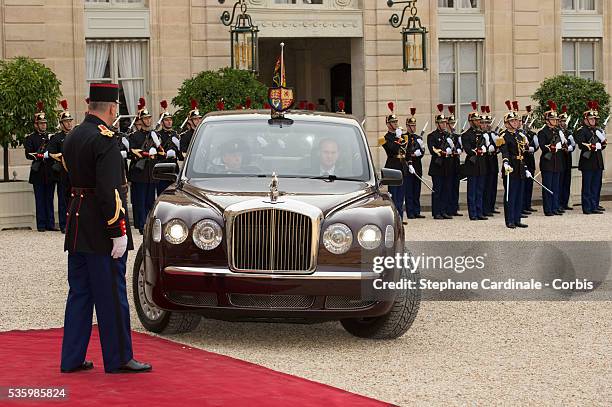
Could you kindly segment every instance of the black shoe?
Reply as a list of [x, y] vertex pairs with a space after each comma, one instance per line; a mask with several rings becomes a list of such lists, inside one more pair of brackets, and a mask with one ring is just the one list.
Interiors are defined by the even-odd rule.
[[519, 223], [517, 223], [516, 226], [520, 228], [527, 228], [528, 226], [527, 224]]
[[46, 229], [37, 229], [38, 232], [46, 232]]
[[139, 229], [139, 231], [140, 235], [144, 235], [144, 233], [143, 229]]
[[409, 215], [408, 214], [407, 219], [414, 219], [417, 217], [414, 215]]
[[452, 216], [446, 214], [442, 214], [443, 219], [452, 219]]
[[464, 215], [462, 214], [457, 212], [450, 215], [454, 216], [458, 216], [461, 217]]
[[521, 211], [521, 214], [524, 215], [530, 215], [531, 213], [531, 212], [527, 210], [525, 210]]
[[603, 212], [597, 209], [594, 210], [590, 213], [595, 214], [603, 214]]
[[599, 205], [596, 209], [603, 212], [606, 210], [603, 206]]
[[406, 221], [402, 221], [403, 226], [404, 225], [408, 225], [408, 222]]
[[480, 219], [477, 217], [470, 217], [469, 219], [472, 221], [476, 221]]
[[556, 214], [554, 213], [550, 212], [552, 213], [545, 213], [545, 216], [553, 216]]
[[523, 214], [520, 216], [521, 219], [526, 218], [528, 218], [528, 216]]
[[526, 209], [532, 212], [536, 212], [538, 211], [534, 208], [532, 207], [528, 207], [530, 208]]
[[588, 215], [592, 214], [592, 212], [584, 211], [583, 212], [584, 215]]
[[415, 216], [415, 218], [420, 219], [422, 219], [426, 218], [424, 215], [418, 214]]
[[507, 228], [513, 229], [517, 227], [516, 226], [515, 224], [507, 224], [507, 226], [506, 224]]
[[72, 373], [80, 371], [89, 370], [93, 369], [94, 366], [92, 361], [84, 361], [80, 366], [70, 369], [66, 369], [62, 368], [60, 369], [61, 373]]
[[575, 208], [568, 206], [563, 207], [564, 210], [572, 210]]
[[445, 219], [441, 216], [443, 215], [435, 215], [433, 218], [433, 219], [438, 220], [442, 220]]
[[495, 215], [491, 212], [489, 213], [485, 213], [484, 216], [488, 217], [492, 217]]
[[63, 234], [65, 234], [65, 228], [61, 228], [63, 229], [60, 229], [60, 232]]
[[48, 228], [45, 230], [50, 231], [59, 231], [60, 229], [54, 227], [52, 228]]
[[150, 364], [144, 363], [139, 362], [133, 359], [132, 359], [124, 365], [117, 369], [109, 372], [110, 373], [137, 373], [148, 372], [152, 370], [152, 366]]
[[562, 212], [558, 211], [553, 211], [553, 213], [552, 211], [553, 215], [562, 216], [563, 214]]
[[488, 218], [484, 216], [480, 216], [479, 215], [478, 220], [488, 220]]
[[493, 213], [496, 214], [500, 214], [501, 212], [497, 210], [494, 210]]
[[562, 208], [558, 209], [557, 212], [559, 212], [563, 214], [564, 212], [565, 214], [565, 210]]

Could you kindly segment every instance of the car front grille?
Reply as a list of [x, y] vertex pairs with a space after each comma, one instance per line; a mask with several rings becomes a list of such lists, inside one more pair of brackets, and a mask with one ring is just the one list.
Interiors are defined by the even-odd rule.
[[311, 218], [300, 213], [272, 208], [266, 208], [237, 214], [232, 223], [232, 248], [230, 258], [233, 268], [240, 271], [308, 271], [313, 267], [312, 242], [313, 227]]
[[327, 309], [355, 309], [366, 308], [374, 304], [376, 301], [370, 301], [362, 299], [359, 297], [337, 296], [326, 296], [325, 307]]
[[168, 298], [173, 302], [177, 304], [195, 306], [218, 306], [217, 294], [210, 292], [193, 292], [173, 291], [168, 292]]
[[231, 304], [237, 307], [246, 308], [275, 309], [308, 309], [313, 305], [315, 297], [313, 296], [301, 295], [271, 295], [249, 294], [238, 294], [234, 293], [229, 295], [229, 299]]

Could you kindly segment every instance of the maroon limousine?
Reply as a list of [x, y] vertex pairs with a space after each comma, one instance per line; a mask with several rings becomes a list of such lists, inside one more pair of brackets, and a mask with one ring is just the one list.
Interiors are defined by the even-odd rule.
[[194, 330], [202, 317], [226, 320], [307, 323], [337, 320], [353, 335], [370, 338], [396, 338], [409, 330], [419, 308], [420, 294], [419, 290], [395, 290], [372, 296], [364, 294], [375, 280], [393, 281], [416, 277], [402, 268], [377, 273], [372, 270], [372, 257], [392, 256], [405, 249], [403, 227], [389, 195], [381, 190], [382, 185], [397, 185], [403, 178], [399, 171], [385, 169], [376, 173], [363, 129], [355, 118], [349, 115], [294, 110], [279, 118], [273, 118], [268, 110], [241, 110], [210, 113], [206, 116], [193, 138], [184, 164], [177, 177], [173, 164], [157, 164], [154, 171], [155, 178], [177, 181], [159, 197], [146, 222], [143, 243], [137, 255], [133, 275], [134, 298], [138, 315], [145, 329], [160, 333], [174, 333]]

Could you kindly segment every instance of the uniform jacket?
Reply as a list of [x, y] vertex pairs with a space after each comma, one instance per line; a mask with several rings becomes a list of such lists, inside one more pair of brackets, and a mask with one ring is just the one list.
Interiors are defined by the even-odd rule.
[[133, 249], [133, 245], [127, 210], [127, 182], [118, 145], [113, 132], [109, 130], [101, 119], [92, 115], [87, 115], [84, 121], [65, 138], [63, 155], [68, 174], [71, 190], [68, 211], [64, 249], [73, 252], [104, 254], [110, 255], [112, 248], [112, 238], [128, 235], [128, 249]]
[[51, 136], [48, 146], [48, 151], [50, 156], [53, 160], [51, 166], [53, 179], [65, 185], [67, 182], [67, 173], [64, 167], [63, 167], [61, 158], [63, 153], [63, 145], [65, 138], [67, 134], [63, 131], [59, 131]]
[[190, 144], [194, 133], [194, 129], [188, 129], [188, 130], [180, 134], [180, 149], [181, 153], [186, 154]]
[[494, 131], [490, 130], [488, 132], [490, 139], [490, 145], [493, 146], [493, 152], [488, 151], [485, 155], [486, 159], [487, 167], [487, 175], [495, 175], [498, 173], [499, 169], [498, 155], [500, 151], [497, 145], [495, 139], [499, 139], [499, 135], [497, 135]]
[[537, 136], [533, 131], [528, 130], [524, 133], [529, 143], [529, 147], [533, 147], [533, 152], [530, 152], [528, 148], [524, 155], [525, 157], [525, 163], [528, 169], [531, 173], [535, 175], [536, 164], [535, 161], [535, 154], [539, 148], [535, 141]]
[[178, 174], [178, 166], [177, 162], [180, 160], [183, 160], [183, 155], [180, 149], [180, 141], [177, 132], [173, 130], [167, 130], [163, 129], [157, 132], [161, 140], [161, 144], [163, 148], [167, 155], [169, 151], [174, 151], [176, 157], [172, 158], [167, 157], [159, 162], [172, 163], [176, 163], [176, 170]]
[[466, 158], [463, 171], [463, 175], [468, 176], [481, 176], [487, 174], [487, 162], [486, 153], [482, 152], [482, 147], [486, 145], [486, 141], [481, 130], [471, 127], [462, 134], [461, 138], [463, 147], [466, 154]]
[[396, 138], [396, 134], [392, 132], [387, 132], [384, 137], [385, 141], [383, 147], [387, 155], [387, 159], [385, 164], [385, 168], [400, 170], [405, 176], [408, 172], [406, 157], [406, 151], [407, 145], [403, 137], [401, 138]]
[[[601, 142], [596, 133], [597, 129], [584, 126], [577, 130], [575, 137], [575, 140], [581, 151], [579, 162], [579, 171], [590, 171], [603, 170], [604, 166], [603, 155], [602, 151], [606, 148], [606, 144]], [[598, 142], [603, 146], [601, 150], [596, 150], [596, 144]]]
[[147, 157], [150, 148], [155, 148], [158, 150], [151, 135], [151, 131], [143, 130], [137, 130], [129, 136], [129, 143], [131, 151], [128, 177], [131, 182], [148, 183], [154, 182], [152, 175], [154, 166], [157, 161], [156, 158]]
[[560, 134], [557, 128], [553, 128], [546, 126], [541, 130], [540, 130], [537, 136], [539, 145], [541, 150], [540, 163], [540, 171], [560, 172], [563, 171], [563, 153], [562, 149], [558, 150], [556, 148], [557, 143], [561, 142]]
[[446, 151], [450, 146], [446, 139], [452, 136], [448, 133], [437, 129], [427, 136], [427, 143], [429, 151], [432, 156], [430, 163], [428, 174], [431, 176], [448, 176], [453, 174], [455, 163], [453, 155], [448, 155]]
[[27, 136], [24, 142], [25, 156], [27, 159], [32, 161], [29, 177], [29, 183], [34, 184], [47, 184], [53, 182], [52, 171], [51, 167], [53, 163], [53, 159], [50, 157], [46, 159], [39, 156], [46, 153], [49, 141], [49, 136], [45, 133], [34, 132]]
[[[422, 167], [422, 158], [425, 152], [425, 145], [422, 139], [418, 134], [409, 133], [405, 135], [407, 140], [406, 149], [406, 160], [408, 165], [413, 165], [414, 168], [417, 175], [422, 176], [423, 172]], [[418, 156], [414, 154], [418, 151], [420, 151], [420, 155]]]
[[[510, 174], [511, 177], [525, 179], [527, 167], [525, 161], [524, 151], [529, 149], [529, 142], [526, 136], [525, 136], [519, 131], [512, 132], [506, 129], [500, 135], [498, 142], [502, 156], [503, 163], [508, 163], [513, 170]], [[503, 164], [501, 168], [502, 173], [502, 177], [505, 176]]]

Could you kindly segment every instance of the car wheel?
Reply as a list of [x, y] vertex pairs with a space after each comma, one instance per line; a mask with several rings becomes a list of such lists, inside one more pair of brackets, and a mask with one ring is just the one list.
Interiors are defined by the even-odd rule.
[[139, 319], [144, 327], [149, 331], [157, 333], [170, 334], [190, 332], [196, 328], [201, 320], [201, 316], [197, 314], [184, 312], [172, 312], [163, 310], [151, 303], [147, 301], [144, 291], [145, 281], [143, 254], [143, 247], [141, 246], [137, 253], [134, 264], [133, 273], [133, 294], [135, 306]]
[[[378, 317], [342, 320], [341, 323], [346, 331], [357, 337], [373, 339], [394, 339], [403, 335], [411, 326], [417, 314], [420, 305], [421, 293], [420, 289], [411, 290], [405, 289], [398, 292], [391, 309], [387, 314]], [[418, 288], [419, 272], [411, 273], [407, 269], [402, 269], [400, 279], [407, 279], [415, 281]]]

